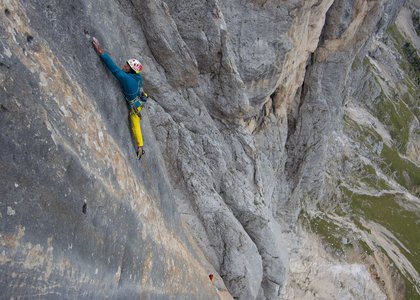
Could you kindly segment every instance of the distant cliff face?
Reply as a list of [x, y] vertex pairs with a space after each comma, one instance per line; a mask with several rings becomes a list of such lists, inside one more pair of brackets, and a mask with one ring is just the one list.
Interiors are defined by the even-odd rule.
[[[415, 233], [405, 234], [416, 226], [420, 211], [419, 196], [418, 44], [418, 6], [411, 2], [387, 0], [247, 1], [104, 0], [99, 3], [88, 1], [31, 1], [7, 0], [0, 3], [1, 161], [1, 225], [0, 248], [1, 288], [10, 298], [33, 294], [49, 297], [109, 298], [276, 299], [328, 298], [335, 294], [362, 299], [394, 298], [418, 293], [420, 248]], [[144, 89], [151, 95], [142, 119], [146, 156], [136, 162], [125, 104], [117, 82], [101, 63], [89, 41], [95, 35], [119, 65], [132, 56], [143, 62]], [[207, 276], [216, 274], [212, 283]]]

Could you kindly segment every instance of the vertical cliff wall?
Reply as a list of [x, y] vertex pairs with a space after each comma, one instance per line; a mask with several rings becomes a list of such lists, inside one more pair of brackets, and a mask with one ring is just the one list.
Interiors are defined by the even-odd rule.
[[[30, 294], [44, 297], [93, 298], [214, 298], [263, 299], [318, 297], [333, 297], [327, 292], [336, 291], [362, 299], [394, 295], [399, 288], [389, 283], [382, 285], [371, 274], [388, 277], [415, 293], [418, 267], [404, 261], [395, 268], [379, 270], [379, 266], [391, 252], [381, 252], [372, 246], [382, 235], [367, 236], [366, 232], [376, 226], [392, 229], [372, 218], [367, 210], [358, 209], [372, 199], [356, 199], [355, 194], [376, 197], [370, 190], [355, 187], [352, 183], [362, 182], [363, 175], [356, 172], [363, 162], [388, 154], [395, 157], [392, 147], [402, 131], [409, 133], [396, 151], [410, 168], [407, 174], [392, 161], [390, 173], [381, 172], [379, 159], [369, 170], [393, 185], [386, 194], [404, 194], [411, 202], [403, 202], [410, 219], [418, 216], [418, 162], [405, 156], [415, 157], [418, 150], [418, 117], [415, 110], [407, 122], [384, 116], [390, 111], [375, 103], [381, 94], [389, 101], [395, 86], [385, 89], [381, 82], [399, 82], [401, 76], [378, 79], [377, 61], [388, 59], [395, 63], [394, 41], [385, 30], [395, 21], [404, 1], [323, 0], [319, 1], [241, 1], [103, 0], [99, 2], [83, 1], [32, 1], [6, 0], [1, 2], [1, 134], [1, 225], [0, 250], [1, 286], [11, 298]], [[144, 89], [152, 96], [141, 119], [147, 155], [140, 161], [136, 160], [127, 117], [127, 109], [117, 82], [98, 59], [90, 44], [91, 36], [96, 36], [118, 64], [136, 56], [143, 64]], [[356, 130], [348, 127], [356, 122], [359, 130], [365, 112], [379, 106], [376, 120], [390, 136], [389, 142], [361, 151]], [[320, 229], [326, 222], [328, 226], [359, 226], [360, 231], [326, 233], [330, 236], [340, 235], [339, 251], [334, 253], [324, 239], [325, 232]], [[406, 106], [418, 106], [418, 83], [399, 88], [398, 96]], [[376, 254], [360, 260], [360, 251], [355, 251], [353, 261], [340, 246], [350, 244], [357, 249], [365, 245]], [[326, 284], [314, 289], [312, 275], [302, 280], [302, 273], [319, 275]], [[416, 251], [417, 243], [409, 239], [408, 249]], [[209, 273], [217, 274], [213, 285], [208, 278]], [[376, 270], [366, 268], [372, 260]], [[406, 9], [411, 12], [417, 9], [411, 4]], [[338, 208], [347, 216], [340, 219]]]
[[[339, 290], [344, 296], [348, 287], [356, 287], [359, 282], [352, 282], [352, 277], [367, 277], [363, 270], [351, 269], [359, 264], [365, 265], [386, 299], [417, 299], [419, 295], [419, 281], [417, 227], [420, 210], [418, 194], [419, 181], [418, 146], [418, 111], [419, 103], [418, 74], [419, 49], [415, 47], [419, 39], [415, 31], [418, 9], [413, 2], [407, 2], [399, 14], [395, 14], [402, 3], [392, 2], [385, 3], [356, 1], [343, 3], [335, 1], [328, 13], [320, 44], [307, 69], [301, 100], [300, 114], [288, 146], [295, 154], [288, 156], [290, 178], [298, 185], [289, 200], [305, 201], [299, 217], [306, 229], [317, 234], [332, 255], [341, 258], [341, 262], [331, 263], [331, 257], [322, 251], [315, 251], [311, 254], [301, 251], [299, 247], [307, 248], [309, 241], [298, 243], [298, 249], [302, 254], [292, 258], [291, 269], [297, 285], [306, 288], [309, 292], [297, 294], [301, 297], [308, 295], [334, 296], [325, 292], [325, 286], [342, 285], [328, 274], [339, 274], [340, 280], [344, 277], [349, 280]], [[324, 274], [305, 281], [299, 271], [308, 268], [315, 274]], [[371, 286], [365, 285], [363, 295], [358, 294], [358, 298], [380, 297], [376, 291], [372, 297]]]

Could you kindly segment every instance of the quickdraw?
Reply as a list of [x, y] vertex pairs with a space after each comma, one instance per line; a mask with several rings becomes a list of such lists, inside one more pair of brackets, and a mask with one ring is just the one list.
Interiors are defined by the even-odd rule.
[[141, 113], [142, 107], [134, 107], [130, 109], [130, 114], [134, 114], [138, 116], [141, 120], [142, 117], [140, 111]]
[[129, 107], [130, 109], [136, 107], [142, 107], [144, 106], [144, 102], [140, 101], [140, 99], [138, 95], [137, 97], [131, 100], [128, 100]]

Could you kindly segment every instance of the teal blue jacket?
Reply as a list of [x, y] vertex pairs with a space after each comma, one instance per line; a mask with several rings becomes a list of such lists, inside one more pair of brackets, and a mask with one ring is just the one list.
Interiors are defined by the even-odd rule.
[[142, 87], [142, 76], [139, 74], [127, 73], [122, 70], [118, 67], [107, 53], [103, 53], [100, 57], [107, 67], [112, 73], [119, 81], [122, 88], [123, 93], [127, 101], [135, 99], [139, 94], [140, 90]]

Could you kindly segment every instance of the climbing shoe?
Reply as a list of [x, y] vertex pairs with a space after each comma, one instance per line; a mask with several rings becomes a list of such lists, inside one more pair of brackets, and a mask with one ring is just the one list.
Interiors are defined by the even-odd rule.
[[139, 147], [136, 152], [137, 156], [137, 160], [138, 158], [140, 161], [141, 157], [145, 154], [145, 152], [142, 147]]

